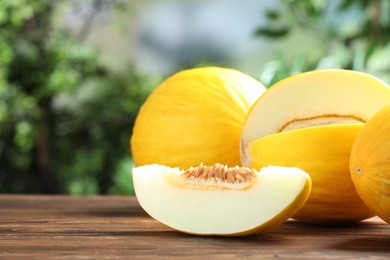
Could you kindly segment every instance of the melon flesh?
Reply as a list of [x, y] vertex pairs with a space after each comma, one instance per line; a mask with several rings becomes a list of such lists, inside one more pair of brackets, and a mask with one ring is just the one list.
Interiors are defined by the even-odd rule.
[[160, 165], [145, 165], [133, 169], [133, 178], [136, 195], [139, 202], [143, 209], [151, 216], [162, 223], [176, 230], [197, 235], [222, 235], [226, 236], [251, 234], [269, 229], [285, 221], [297, 212], [304, 204], [310, 192], [311, 186], [311, 180], [308, 174], [299, 168], [287, 167], [264, 167], [257, 175], [255, 179], [246, 185], [237, 187], [233, 184], [229, 187], [201, 183], [197, 186], [191, 183], [187, 186], [182, 182], [176, 181], [183, 172], [177, 168], [172, 168]]

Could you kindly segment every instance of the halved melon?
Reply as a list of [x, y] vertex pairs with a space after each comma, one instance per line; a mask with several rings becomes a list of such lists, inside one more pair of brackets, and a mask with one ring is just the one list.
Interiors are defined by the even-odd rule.
[[270, 88], [257, 100], [248, 113], [241, 136], [241, 159], [244, 166], [248, 165], [245, 154], [247, 146], [250, 142], [267, 135], [285, 131], [291, 129], [302, 128], [317, 125], [348, 123], [366, 122], [377, 112], [386, 105], [390, 103], [390, 88], [386, 83], [375, 77], [365, 73], [347, 70], [333, 69], [327, 69], [303, 73], [290, 77], [279, 82]]
[[330, 224], [353, 223], [373, 216], [374, 215], [365, 205], [356, 192], [349, 173], [349, 161], [351, 148], [358, 133], [363, 128], [364, 124], [346, 124], [344, 125], [326, 125], [292, 130], [264, 137], [250, 143], [248, 148], [250, 159], [250, 167], [260, 169], [269, 165], [276, 165], [288, 167], [298, 167], [310, 174], [313, 185], [311, 193], [306, 203], [293, 217], [298, 220], [311, 223], [320, 224]]
[[229, 168], [219, 163], [212, 166], [201, 165], [184, 171], [177, 168], [172, 168], [160, 165], [152, 165], [140, 166], [133, 169], [133, 178], [136, 195], [140, 204], [149, 215], [164, 224], [176, 230], [191, 234], [204, 235], [237, 236], [252, 234], [269, 229], [285, 221], [301, 208], [310, 193], [311, 185], [311, 180], [308, 174], [299, 168], [276, 167], [265, 167], [259, 172], [252, 169], [240, 167]]

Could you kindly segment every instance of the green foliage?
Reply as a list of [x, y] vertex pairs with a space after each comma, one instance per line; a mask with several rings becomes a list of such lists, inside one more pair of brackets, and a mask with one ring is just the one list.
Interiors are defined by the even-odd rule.
[[109, 191], [110, 194], [121, 194], [123, 195], [128, 194], [134, 194], [134, 190], [132, 177], [131, 170], [134, 166], [134, 165], [133, 161], [129, 159], [125, 159], [119, 163], [113, 178], [114, 182]]
[[[82, 44], [65, 28], [55, 25], [59, 10], [69, 6], [70, 1], [38, 0], [0, 0], [0, 192], [93, 194], [117, 191], [121, 193], [131, 192], [131, 179], [125, 178], [123, 163], [130, 161], [129, 138], [137, 109], [157, 82], [136, 73], [130, 66], [124, 75], [113, 73], [98, 61], [98, 53], [93, 49]], [[107, 1], [96, 0], [87, 2], [101, 9]], [[124, 1], [111, 1], [108, 7], [114, 9], [122, 5]], [[121, 181], [130, 182], [124, 185]]]
[[[112, 192], [114, 184], [120, 187], [127, 184], [118, 183], [118, 166], [130, 156], [129, 145], [129, 139], [138, 108], [152, 88], [157, 83], [151, 80], [147, 82], [145, 78], [133, 73], [130, 68], [128, 75], [109, 75], [105, 77], [88, 81], [81, 87], [70, 93], [64, 93], [56, 97], [53, 103], [57, 116], [58, 123], [54, 129], [58, 139], [56, 143], [59, 158], [54, 162], [58, 177], [61, 183], [69, 183], [64, 186], [70, 189], [62, 191], [72, 193], [76, 190], [82, 193], [103, 193]], [[130, 175], [131, 166], [127, 171]], [[124, 189], [118, 188], [122, 193]]]
[[367, 72], [379, 77], [390, 83], [390, 61], [386, 58], [390, 51], [390, 2], [377, 0], [357, 0], [353, 1], [347, 0], [340, 1], [334, 0], [329, 1], [321, 0], [282, 0], [280, 10], [267, 10], [265, 15], [268, 19], [268, 24], [255, 32], [256, 36], [272, 39], [277, 47], [275, 60], [265, 65], [261, 78], [262, 82], [268, 86], [290, 75], [314, 69], [329, 68], [341, 68]]

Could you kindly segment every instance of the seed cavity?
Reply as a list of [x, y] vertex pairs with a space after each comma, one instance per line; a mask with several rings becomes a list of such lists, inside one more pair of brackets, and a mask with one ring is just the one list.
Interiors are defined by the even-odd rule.
[[217, 189], [244, 189], [249, 187], [253, 183], [256, 178], [258, 173], [255, 169], [244, 167], [234, 166], [236, 167], [229, 167], [225, 165], [218, 163], [211, 166], [207, 166], [202, 163], [198, 166], [192, 167], [182, 172], [174, 178], [176, 183], [187, 188]]
[[340, 124], [366, 123], [365, 122], [367, 121], [357, 116], [351, 115], [326, 114], [322, 115], [305, 118], [297, 118], [288, 122], [281, 127], [277, 132], [281, 132], [294, 129], [303, 128], [313, 126], [325, 125]]

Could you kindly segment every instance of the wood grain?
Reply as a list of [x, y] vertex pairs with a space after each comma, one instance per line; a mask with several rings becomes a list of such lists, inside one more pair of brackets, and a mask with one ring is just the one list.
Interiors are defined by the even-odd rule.
[[200, 237], [179, 233], [157, 222], [144, 213], [134, 197], [111, 197], [107, 196], [85, 197], [53, 196], [0, 195], [0, 259], [147, 259], [151, 258], [166, 259], [178, 258], [183, 259], [229, 259], [233, 258], [280, 259], [390, 259], [390, 226], [378, 218], [373, 218], [355, 225], [343, 226], [320, 226], [310, 225], [290, 220], [271, 230], [254, 236], [237, 238], [221, 237]]

